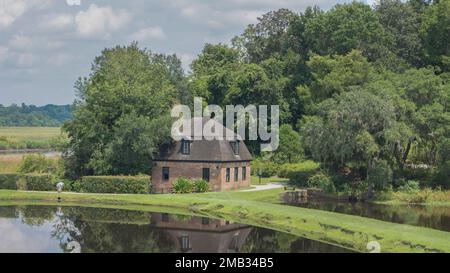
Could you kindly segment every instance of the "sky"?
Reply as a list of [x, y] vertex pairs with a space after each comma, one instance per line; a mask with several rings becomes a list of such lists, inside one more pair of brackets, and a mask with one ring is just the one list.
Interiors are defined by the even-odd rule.
[[100, 54], [101, 50], [119, 45], [125, 45], [137, 40], [141, 46], [158, 53], [175, 54], [181, 59], [186, 70], [191, 62], [201, 51], [205, 43], [229, 43], [231, 38], [242, 33], [247, 25], [256, 22], [258, 17], [267, 12], [281, 8], [288, 8], [297, 12], [303, 11], [307, 6], [316, 5], [324, 9], [329, 9], [335, 4], [349, 1], [343, 0], [128, 0], [0, 0], [0, 104], [5, 105], [26, 103], [38, 105], [53, 104], [71, 104], [74, 99], [73, 85], [79, 76], [88, 76], [93, 59]]

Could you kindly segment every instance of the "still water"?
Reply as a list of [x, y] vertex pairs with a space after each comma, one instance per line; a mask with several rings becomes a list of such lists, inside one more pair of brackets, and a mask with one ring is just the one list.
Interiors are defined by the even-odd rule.
[[371, 218], [389, 222], [405, 224], [426, 227], [446, 231], [450, 231], [450, 208], [448, 207], [408, 205], [388, 205], [358, 202], [354, 203], [350, 202], [341, 202], [322, 200], [309, 200], [307, 202], [300, 204], [296, 204], [296, 206], [329, 211], [340, 213], [348, 214]]
[[54, 253], [71, 252], [131, 253], [135, 252], [156, 253], [239, 253], [272, 253], [276, 252], [287, 253], [301, 253], [348, 252], [348, 250], [331, 245], [267, 229], [250, 226], [223, 220], [170, 214], [109, 209], [74, 207], [33, 206], [0, 206], [0, 252]]

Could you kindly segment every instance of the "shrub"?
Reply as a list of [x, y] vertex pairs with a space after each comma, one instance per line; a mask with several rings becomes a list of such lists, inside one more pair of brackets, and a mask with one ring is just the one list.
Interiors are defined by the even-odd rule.
[[253, 174], [258, 176], [260, 175], [265, 178], [271, 177], [277, 174], [278, 167], [279, 167], [276, 163], [269, 161], [254, 160], [252, 163], [251, 169]]
[[433, 185], [431, 186], [437, 187], [441, 187], [446, 189], [450, 189], [450, 161], [446, 161], [437, 169], [432, 179]]
[[412, 180], [408, 180], [398, 187], [397, 191], [412, 193], [420, 191], [420, 185], [418, 181]]
[[5, 139], [0, 138], [0, 150], [6, 150], [10, 149], [10, 143]]
[[309, 177], [307, 183], [308, 187], [311, 187], [323, 189], [325, 192], [330, 193], [335, 193], [336, 191], [335, 187], [331, 179], [328, 175], [321, 172], [319, 172]]
[[86, 176], [83, 177], [79, 187], [81, 192], [98, 193], [107, 193], [130, 194], [145, 194], [150, 193], [150, 176]]
[[17, 190], [18, 188], [18, 183], [20, 178], [20, 174], [14, 173], [3, 173], [5, 174], [0, 174], [0, 189]]
[[287, 172], [286, 176], [291, 181], [289, 182], [294, 183], [300, 186], [307, 186], [307, 182], [309, 178], [310, 177], [315, 174], [320, 170], [320, 164], [312, 161], [306, 161], [301, 163], [293, 164]]
[[[34, 191], [55, 191], [56, 189], [56, 180], [51, 175], [47, 174], [28, 174], [23, 176], [24, 182], [24, 188], [25, 190]], [[23, 189], [23, 186], [19, 187]]]
[[374, 189], [376, 190], [380, 190], [382, 191], [387, 190], [388, 187], [391, 186], [393, 173], [392, 170], [388, 164], [388, 162], [384, 160], [381, 160], [376, 163], [375, 167], [369, 169], [368, 176], [368, 181], [369, 183], [374, 185]]
[[195, 180], [193, 183], [194, 192], [198, 192], [200, 193], [207, 192], [209, 189], [209, 183], [207, 181], [203, 180]]
[[407, 180], [412, 180], [424, 182], [433, 180], [432, 179], [432, 170], [427, 168], [416, 168], [406, 167], [402, 172], [402, 177], [403, 177]]
[[54, 173], [58, 170], [57, 162], [51, 159], [47, 159], [44, 155], [40, 154], [31, 154], [23, 157], [23, 159], [20, 165], [19, 164], [18, 172], [23, 174], [30, 173]]
[[194, 184], [190, 180], [186, 178], [180, 177], [173, 183], [173, 189], [175, 193], [179, 194], [190, 193], [192, 192], [194, 188]]

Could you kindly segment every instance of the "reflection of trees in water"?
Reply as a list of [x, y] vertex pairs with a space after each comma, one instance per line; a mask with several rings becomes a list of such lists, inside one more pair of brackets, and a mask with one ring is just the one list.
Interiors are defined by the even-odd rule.
[[[76, 241], [80, 244], [82, 252], [102, 252], [106, 253], [135, 252], [170, 252], [173, 246], [167, 233], [159, 231], [152, 230], [148, 225], [142, 224], [143, 219], [148, 219], [148, 213], [140, 212], [104, 209], [68, 208], [69, 213], [64, 210], [65, 214], [60, 216], [54, 227], [52, 236], [60, 241], [63, 250], [69, 241]], [[141, 220], [137, 223], [132, 222], [136, 220]]]
[[253, 228], [252, 231], [247, 238], [241, 250], [242, 252], [255, 253], [335, 253], [348, 252], [347, 250], [331, 245], [320, 242], [307, 239], [288, 234], [261, 228]]
[[254, 253], [281, 252], [290, 252], [289, 246], [290, 246], [289, 242], [295, 240], [297, 237], [287, 234], [278, 232], [271, 230], [259, 228], [253, 228], [241, 249], [242, 252]]
[[342, 213], [377, 219], [390, 222], [405, 224], [428, 227], [448, 231], [450, 231], [450, 210], [446, 207], [423, 206], [419, 206], [397, 205], [399, 206], [365, 203], [359, 202], [355, 203], [343, 202], [337, 202], [322, 200], [309, 200], [308, 204], [303, 204], [299, 206]]
[[22, 222], [30, 226], [41, 226], [46, 222], [52, 221], [53, 220], [55, 216], [55, 212], [56, 208], [54, 207], [42, 206], [20, 206], [22, 207], [17, 207], [18, 215], [20, 215], [21, 219]]

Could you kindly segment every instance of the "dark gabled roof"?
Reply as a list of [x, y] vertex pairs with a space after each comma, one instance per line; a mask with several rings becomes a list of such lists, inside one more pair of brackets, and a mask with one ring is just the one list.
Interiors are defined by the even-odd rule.
[[[226, 162], [247, 161], [251, 161], [252, 157], [246, 146], [239, 135], [231, 131], [222, 125], [209, 118], [193, 118], [192, 123], [197, 122], [201, 122], [202, 126], [206, 124], [209, 121], [213, 121], [216, 128], [222, 127], [224, 135], [225, 136], [227, 131], [233, 135], [233, 139], [213, 140], [206, 140], [204, 136], [202, 140], [196, 140], [194, 137], [194, 129], [191, 130], [192, 134], [182, 136], [183, 140], [190, 141], [190, 155], [185, 155], [181, 153], [181, 145], [182, 141], [176, 141], [171, 146], [162, 148], [160, 152], [160, 156], [154, 160], [161, 161], [186, 161], [209, 162]], [[230, 143], [234, 141], [239, 141], [239, 155], [235, 154]], [[195, 128], [193, 124], [191, 128]]]

